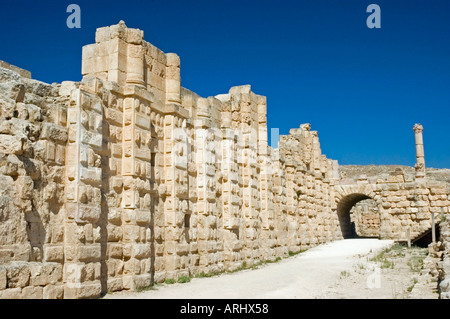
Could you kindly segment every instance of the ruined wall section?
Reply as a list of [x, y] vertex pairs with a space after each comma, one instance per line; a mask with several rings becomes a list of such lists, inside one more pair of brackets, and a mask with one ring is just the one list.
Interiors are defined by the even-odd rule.
[[[272, 172], [268, 154], [265, 97], [259, 96], [251, 92], [250, 86], [232, 87], [229, 93], [213, 97], [203, 98], [188, 90], [182, 88], [182, 104], [192, 117], [191, 142], [194, 162], [189, 164], [195, 167], [193, 180], [196, 192], [196, 196], [191, 203], [194, 208], [192, 217], [196, 224], [191, 223], [191, 227], [195, 225], [198, 242], [199, 272], [216, 272], [225, 269], [231, 270], [241, 266], [243, 262], [250, 265], [268, 257], [262, 256], [260, 250], [264, 245], [260, 235], [262, 227], [262, 220], [266, 219], [266, 229], [269, 230], [268, 217], [260, 213], [262, 202], [269, 210], [268, 175]], [[259, 185], [261, 172], [265, 172], [262, 180], [265, 184], [263, 194]]]
[[290, 251], [296, 252], [335, 239], [339, 238], [339, 223], [337, 218], [333, 187], [336, 180], [336, 166], [334, 161], [327, 159], [321, 152], [317, 131], [310, 131], [310, 124], [302, 124], [299, 129], [291, 129], [289, 135], [280, 136], [279, 149], [285, 160], [286, 188], [286, 201], [288, 245]]
[[[431, 229], [432, 219], [432, 214], [434, 212], [436, 219], [438, 215], [447, 213], [450, 205], [450, 188], [448, 183], [440, 181], [430, 180], [422, 177], [419, 181], [412, 179], [406, 179], [401, 169], [397, 170], [389, 175], [376, 178], [368, 178], [363, 175], [357, 180], [348, 179], [339, 181], [335, 186], [335, 192], [336, 204], [343, 203], [352, 196], [357, 195], [362, 195], [361, 199], [371, 199], [375, 201], [378, 217], [373, 216], [367, 220], [368, 224], [364, 225], [355, 225], [358, 229], [370, 227], [375, 218], [379, 224], [377, 231], [379, 238], [386, 239], [391, 239], [406, 242], [408, 239], [408, 231], [412, 241]], [[363, 218], [359, 221], [363, 224]], [[356, 218], [354, 222], [359, 222]], [[372, 235], [374, 230], [372, 226]]]
[[273, 238], [275, 242], [273, 249], [277, 256], [286, 256], [289, 254], [288, 239], [288, 231], [289, 225], [286, 202], [287, 204], [286, 193], [286, 176], [285, 155], [277, 148], [275, 149], [269, 148], [271, 165], [267, 168], [272, 170], [271, 183], [272, 192], [271, 195], [273, 199], [272, 203], [274, 212], [273, 215]]
[[[180, 60], [176, 54], [166, 54], [143, 40], [143, 32], [120, 24], [98, 29], [95, 44], [83, 48], [82, 72], [84, 76], [81, 83], [67, 82], [52, 86], [20, 77], [9, 70], [4, 80], [9, 91], [2, 95], [2, 134], [1, 144], [4, 162], [2, 172], [4, 200], [1, 257], [3, 266], [21, 260], [20, 270], [1, 270], [5, 277], [5, 295], [22, 297], [23, 291], [53, 298], [95, 298], [108, 291], [133, 290], [172, 278], [231, 270], [288, 255], [289, 251], [298, 251], [324, 241], [309, 239], [316, 234], [322, 237], [322, 230], [299, 226], [302, 215], [304, 225], [309, 221], [303, 209], [306, 205], [325, 206], [332, 195], [322, 183], [323, 175], [317, 181], [311, 173], [308, 186], [326, 194], [299, 207], [291, 187], [304, 187], [307, 168], [298, 157], [292, 160], [297, 151], [316, 163], [321, 175], [329, 169], [314, 136], [298, 137], [300, 144], [290, 151], [273, 149], [268, 146], [266, 97], [252, 93], [250, 85], [234, 87], [226, 94], [205, 98], [181, 87]], [[33, 261], [49, 272], [36, 288], [25, 279], [14, 279], [15, 274], [29, 274]], [[21, 282], [20, 287], [13, 286], [15, 281]]]
[[442, 213], [448, 213], [450, 202], [449, 196], [450, 192], [450, 186], [448, 183], [430, 180], [424, 180], [420, 182], [402, 182], [404, 175], [394, 175], [385, 180], [378, 180], [376, 189], [379, 193], [381, 200], [380, 216], [381, 220], [380, 237], [390, 239], [394, 239], [403, 241], [407, 241], [407, 232], [410, 228], [410, 235], [412, 240], [431, 228], [431, 213], [434, 213], [436, 217]]
[[64, 209], [63, 205], [64, 189], [65, 146], [68, 136], [66, 125], [66, 117], [68, 98], [59, 96], [59, 85], [50, 85], [28, 78], [29, 72], [20, 72], [24, 77], [13, 71], [0, 67], [0, 189], [0, 298], [57, 298], [63, 295], [62, 275], [63, 271], [61, 263], [64, 259]]

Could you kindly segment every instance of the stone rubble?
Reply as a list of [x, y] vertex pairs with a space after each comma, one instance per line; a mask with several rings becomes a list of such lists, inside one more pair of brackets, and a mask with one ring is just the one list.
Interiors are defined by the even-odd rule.
[[450, 230], [449, 215], [446, 215], [443, 219], [440, 224], [440, 239], [439, 246], [434, 249], [438, 255], [436, 256], [438, 260], [436, 270], [438, 272], [437, 277], [439, 284], [439, 294], [441, 299], [450, 299]]

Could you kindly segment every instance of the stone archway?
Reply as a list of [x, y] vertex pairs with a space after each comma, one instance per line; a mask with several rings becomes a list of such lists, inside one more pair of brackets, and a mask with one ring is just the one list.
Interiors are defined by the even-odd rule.
[[354, 228], [354, 224], [351, 222], [350, 213], [351, 209], [353, 208], [355, 204], [363, 200], [370, 199], [372, 198], [364, 194], [359, 193], [355, 193], [346, 196], [341, 199], [337, 205], [337, 211], [340, 228], [342, 235], [344, 239], [356, 237], [356, 232]]
[[340, 185], [336, 187], [337, 192], [336, 195], [336, 208], [341, 234], [344, 239], [357, 237], [355, 226], [352, 222], [350, 213], [353, 207], [358, 203], [362, 201], [371, 199], [375, 202], [375, 206], [379, 208], [380, 215], [380, 225], [381, 223], [381, 208], [380, 197], [375, 190], [375, 185], [366, 183], [362, 184]]

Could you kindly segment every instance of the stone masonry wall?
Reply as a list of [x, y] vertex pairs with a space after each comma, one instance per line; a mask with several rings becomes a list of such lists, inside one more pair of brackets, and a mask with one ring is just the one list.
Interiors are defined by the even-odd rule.
[[266, 98], [251, 91], [250, 85], [232, 87], [228, 93], [205, 98], [181, 87], [180, 60], [176, 54], [163, 52], [144, 40], [142, 30], [128, 28], [121, 21], [118, 25], [97, 29], [96, 43], [83, 47], [82, 81], [49, 85], [32, 79], [17, 68], [0, 66], [0, 298], [96, 298], [109, 291], [133, 290], [172, 278], [225, 271], [280, 257], [330, 241], [344, 238], [343, 217], [357, 201], [372, 197], [380, 210], [380, 236], [403, 239], [405, 226], [412, 227], [415, 235], [429, 227], [429, 212], [443, 208], [448, 212], [448, 185], [408, 184], [398, 178], [372, 183], [362, 180], [347, 186], [339, 177], [337, 161], [329, 160], [321, 151], [318, 135], [307, 123], [281, 137], [278, 149], [268, 147]]
[[0, 67], [0, 164], [0, 297], [5, 298], [57, 298], [63, 296], [64, 230], [64, 200], [65, 152], [68, 135], [66, 124], [68, 97], [59, 95], [59, 88], [21, 76], [17, 73]]
[[[339, 180], [335, 187], [337, 207], [337, 215], [342, 216], [348, 216], [353, 207], [363, 200], [372, 199], [377, 207], [379, 221], [378, 238], [391, 239], [406, 242], [408, 238], [408, 231], [412, 241], [431, 228], [432, 218], [432, 213], [436, 215], [443, 213], [448, 213], [450, 208], [450, 184], [445, 182], [423, 179], [419, 181], [407, 180], [401, 172], [397, 171], [387, 177], [369, 179], [362, 175], [359, 180], [345, 179]], [[341, 227], [344, 237], [349, 236], [349, 230], [351, 218], [341, 220]], [[359, 220], [355, 219], [356, 228], [364, 229], [369, 227], [372, 222], [357, 226]]]
[[363, 237], [379, 237], [380, 223], [380, 216], [378, 208], [376, 202], [370, 199], [368, 199], [357, 203], [352, 209], [351, 212], [352, 222], [356, 223], [355, 224], [355, 230], [357, 235]]

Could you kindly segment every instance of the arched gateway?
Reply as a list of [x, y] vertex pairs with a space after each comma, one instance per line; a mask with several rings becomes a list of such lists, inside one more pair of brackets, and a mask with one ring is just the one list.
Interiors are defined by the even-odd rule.
[[[375, 193], [376, 185], [366, 184], [338, 185], [336, 188], [336, 210], [338, 217], [341, 232], [343, 238], [348, 238], [355, 237], [356, 233], [355, 232], [354, 225], [351, 220], [350, 213], [353, 207], [358, 203], [364, 200], [370, 199], [374, 200], [380, 213], [382, 208], [381, 203], [380, 196]], [[381, 223], [381, 217], [380, 219], [380, 225]]]

